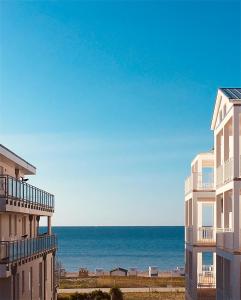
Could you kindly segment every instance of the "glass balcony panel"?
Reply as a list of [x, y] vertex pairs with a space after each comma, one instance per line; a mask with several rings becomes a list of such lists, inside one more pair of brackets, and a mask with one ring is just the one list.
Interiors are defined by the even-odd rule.
[[28, 184], [25, 182], [16, 179], [10, 176], [6, 175], [1, 175], [0, 178], [0, 195], [6, 197], [8, 197], [27, 202], [37, 204], [46, 208], [50, 208], [53, 209], [54, 207], [54, 197], [53, 195], [46, 192]]
[[39, 237], [28, 239], [7, 242], [5, 241], [0, 242], [0, 263], [9, 263], [24, 258], [29, 257], [35, 254], [56, 248], [57, 246], [56, 242], [56, 238], [54, 235], [48, 236], [50, 235], [45, 235]]

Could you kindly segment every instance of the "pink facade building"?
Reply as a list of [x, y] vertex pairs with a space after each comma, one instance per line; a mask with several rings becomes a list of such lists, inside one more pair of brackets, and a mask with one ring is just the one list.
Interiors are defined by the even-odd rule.
[[[54, 210], [54, 196], [49, 193], [30, 184], [30, 179], [25, 176], [36, 175], [36, 168], [25, 160], [14, 153], [2, 145], [0, 145], [0, 300], [56, 300], [55, 264], [56, 246], [56, 237], [52, 234], [51, 225], [51, 220]], [[43, 233], [39, 226], [41, 217], [47, 219], [47, 228]]]

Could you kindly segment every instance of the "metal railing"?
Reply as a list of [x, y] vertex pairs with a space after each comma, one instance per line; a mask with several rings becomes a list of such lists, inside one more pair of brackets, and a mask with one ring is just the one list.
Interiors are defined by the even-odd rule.
[[211, 272], [202, 272], [198, 274], [198, 287], [215, 288], [216, 286], [216, 278], [214, 272], [210, 271]]
[[21, 181], [11, 176], [7, 175], [0, 175], [0, 198], [16, 199], [30, 204], [42, 206], [42, 207], [52, 209], [54, 208], [54, 195], [51, 194], [47, 192], [29, 184], [23, 181]]
[[55, 235], [44, 235], [33, 238], [17, 240], [13, 241], [0, 241], [0, 264], [7, 263], [11, 263], [21, 259], [23, 259], [39, 253], [48, 251], [57, 247], [57, 240]]
[[214, 243], [216, 240], [216, 231], [214, 227], [202, 227], [198, 228], [198, 238], [197, 236], [198, 242], [207, 243]]

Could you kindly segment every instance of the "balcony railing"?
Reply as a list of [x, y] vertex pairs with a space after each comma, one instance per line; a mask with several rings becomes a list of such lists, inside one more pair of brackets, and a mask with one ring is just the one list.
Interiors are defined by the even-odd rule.
[[213, 173], [209, 173], [207, 174], [199, 172], [194, 172], [186, 179], [185, 184], [185, 195], [193, 190], [205, 191], [206, 190], [213, 190], [214, 188], [214, 178]]
[[209, 269], [205, 270], [198, 274], [198, 287], [201, 288], [215, 288], [216, 286], [216, 277], [212, 266], [203, 266], [204, 267], [209, 267]]
[[198, 236], [197, 238], [198, 242], [203, 243], [215, 243], [216, 241], [216, 231], [214, 227], [200, 227], [198, 230]]
[[7, 263], [11, 263], [40, 253], [48, 251], [57, 247], [57, 243], [56, 236], [54, 235], [42, 235], [44, 236], [39, 236], [35, 238], [26, 239], [11, 241], [0, 241], [0, 264]]
[[18, 180], [15, 178], [8, 175], [1, 175], [0, 178], [0, 198], [4, 198], [23, 201], [24, 202], [29, 204], [36, 205], [49, 209], [54, 209], [54, 195], [51, 194], [38, 188], [31, 185], [23, 181]]
[[232, 180], [234, 176], [233, 173], [233, 159], [232, 157], [228, 159], [222, 164], [224, 165], [219, 165], [216, 170], [216, 186], [219, 187], [223, 185], [223, 184], [228, 182]]
[[224, 181], [225, 183], [228, 182], [233, 179], [233, 158], [230, 158], [224, 162]]

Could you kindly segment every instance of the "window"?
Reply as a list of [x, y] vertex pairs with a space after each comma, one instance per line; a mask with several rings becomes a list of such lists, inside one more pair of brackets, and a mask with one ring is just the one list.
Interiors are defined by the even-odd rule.
[[16, 285], [17, 283], [16, 292], [16, 299], [19, 300], [20, 298], [20, 286], [19, 273], [17, 273], [16, 277], [17, 275], [17, 282]]
[[25, 235], [26, 233], [26, 216], [23, 216], [22, 219], [22, 235]]
[[13, 235], [12, 234], [12, 217], [13, 216], [9, 215], [9, 236]]
[[22, 296], [24, 294], [25, 290], [25, 274], [23, 270], [22, 272]]
[[53, 257], [51, 257], [51, 292], [53, 289]]
[[31, 297], [29, 298], [32, 300], [33, 299], [32, 290], [33, 276], [33, 270], [31, 266], [29, 274], [29, 289]]
[[39, 299], [42, 300], [42, 263], [39, 263]]
[[14, 218], [14, 233], [16, 237], [17, 234], [17, 215], [15, 215]]

